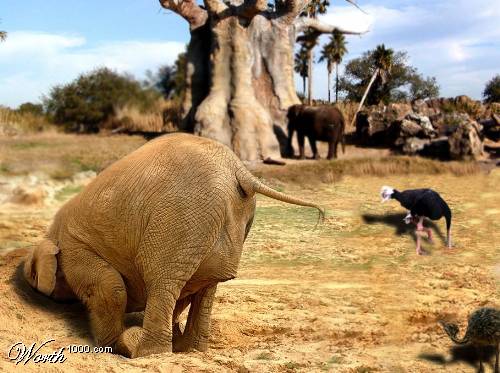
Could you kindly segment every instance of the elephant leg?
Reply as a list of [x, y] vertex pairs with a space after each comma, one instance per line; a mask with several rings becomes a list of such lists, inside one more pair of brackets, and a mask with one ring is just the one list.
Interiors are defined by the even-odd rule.
[[132, 355], [132, 357], [138, 357], [168, 352], [172, 352], [173, 328], [173, 315], [176, 302], [185, 283], [186, 282], [163, 277], [151, 283], [147, 287], [147, 301], [144, 313], [144, 319], [143, 326], [144, 332], [137, 348]]
[[199, 291], [193, 296], [188, 316], [186, 327], [182, 338], [180, 338], [178, 343], [174, 343], [174, 351], [189, 351], [190, 347], [200, 351], [206, 351], [208, 347], [208, 342], [210, 330], [210, 326], [211, 312], [216, 291], [217, 285], [213, 285]]
[[297, 136], [299, 147], [299, 159], [305, 159], [305, 154], [304, 149], [305, 137], [303, 133], [297, 132]]
[[333, 158], [334, 155], [334, 153], [336, 158], [336, 146], [334, 145], [334, 141], [330, 141], [329, 143], [327, 159], [330, 160]]
[[89, 250], [81, 249], [71, 252], [69, 257], [63, 257], [63, 266], [70, 269], [65, 271], [65, 276], [68, 284], [89, 311], [89, 317], [96, 344], [100, 346], [111, 346], [118, 340], [124, 329], [124, 317], [127, 300], [127, 294], [124, 282], [120, 274], [108, 263]]
[[320, 159], [320, 158], [316, 145], [316, 141], [314, 137], [310, 136], [308, 138], [310, 145], [311, 148], [313, 153], [313, 159]]

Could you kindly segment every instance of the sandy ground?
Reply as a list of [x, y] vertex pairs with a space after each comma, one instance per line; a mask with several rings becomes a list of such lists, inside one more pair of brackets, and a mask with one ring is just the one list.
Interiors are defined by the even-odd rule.
[[[78, 191], [81, 178], [63, 185], [42, 204], [26, 206], [10, 203], [0, 204], [0, 371], [151, 372], [321, 372], [473, 372], [475, 366], [474, 355], [469, 348], [455, 348], [436, 323], [440, 319], [455, 320], [463, 328], [470, 313], [479, 306], [500, 306], [500, 189], [500, 169], [488, 174], [458, 177], [449, 175], [370, 177], [346, 177], [334, 184], [322, 184], [312, 189], [284, 183], [276, 186], [282, 191], [323, 204], [328, 210], [327, 220], [315, 230], [317, 215], [313, 210], [285, 204], [259, 196], [255, 223], [246, 243], [237, 279], [219, 285], [215, 303], [209, 351], [205, 353], [166, 354], [131, 360], [107, 353], [71, 353], [65, 348], [65, 363], [16, 365], [7, 358], [10, 347], [19, 341], [29, 345], [55, 339], [39, 351], [47, 354], [70, 344], [93, 346], [85, 313], [81, 305], [60, 305], [32, 292], [19, 277], [18, 267], [29, 245], [39, 238], [57, 210], [71, 194]], [[396, 202], [381, 204], [378, 194], [381, 185], [391, 185], [402, 189], [425, 186], [434, 187], [449, 202], [454, 213], [454, 250], [446, 251], [441, 236], [444, 232], [444, 221], [436, 223], [436, 244], [425, 243], [429, 255], [417, 257], [410, 229], [401, 221], [405, 213]], [[141, 314], [130, 316], [130, 323], [140, 321]]]

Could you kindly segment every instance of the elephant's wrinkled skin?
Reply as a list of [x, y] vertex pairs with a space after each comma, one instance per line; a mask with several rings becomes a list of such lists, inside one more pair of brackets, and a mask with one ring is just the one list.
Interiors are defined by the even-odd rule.
[[315, 106], [299, 105], [293, 105], [288, 110], [288, 139], [289, 149], [292, 149], [292, 140], [294, 132], [297, 132], [299, 147], [299, 159], [305, 159], [304, 148], [304, 137], [308, 138], [313, 154], [314, 159], [320, 159], [316, 145], [316, 141], [323, 141], [328, 142], [329, 146], [327, 159], [337, 158], [337, 146], [340, 141], [344, 150], [344, 136], [345, 122], [342, 113], [335, 107], [328, 105]]
[[[25, 262], [24, 273], [28, 282], [41, 292], [56, 299], [67, 299], [75, 296], [85, 304], [89, 312], [93, 334], [98, 345], [113, 346], [116, 352], [132, 357], [172, 351], [185, 351], [192, 348], [203, 351], [207, 349], [211, 309], [218, 282], [230, 280], [236, 275], [244, 241], [251, 226], [256, 204], [255, 193], [260, 193], [282, 201], [320, 209], [317, 205], [299, 200], [268, 188], [251, 175], [237, 157], [225, 146], [210, 140], [185, 134], [175, 134], [159, 138], [145, 145], [107, 168], [79, 194], [65, 204], [56, 215], [45, 239], [38, 244]], [[124, 312], [145, 310], [143, 326], [124, 329]], [[188, 319], [184, 332], [180, 330], [177, 319], [182, 311], [190, 305]]]

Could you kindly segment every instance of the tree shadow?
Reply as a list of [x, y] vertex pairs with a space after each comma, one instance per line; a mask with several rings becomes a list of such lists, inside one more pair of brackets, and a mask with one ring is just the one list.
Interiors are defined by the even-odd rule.
[[[403, 221], [407, 213], [393, 213], [391, 214], [378, 215], [374, 214], [363, 214], [362, 218], [365, 224], [377, 224], [381, 223], [395, 228], [394, 234], [399, 236], [409, 234], [416, 243], [415, 224], [407, 224]], [[445, 243], [445, 237], [438, 226], [432, 221], [427, 219], [424, 223], [425, 226], [431, 228], [438, 237]]]
[[[437, 365], [452, 365], [461, 362], [465, 363], [472, 367], [477, 368], [479, 367], [479, 353], [477, 348], [472, 345], [457, 345], [451, 347], [449, 351], [450, 357], [447, 361], [446, 357], [442, 354], [424, 353], [418, 354], [418, 359], [429, 361]], [[482, 348], [483, 360], [483, 364], [489, 364], [493, 370], [494, 364], [495, 350], [495, 346], [486, 346]]]

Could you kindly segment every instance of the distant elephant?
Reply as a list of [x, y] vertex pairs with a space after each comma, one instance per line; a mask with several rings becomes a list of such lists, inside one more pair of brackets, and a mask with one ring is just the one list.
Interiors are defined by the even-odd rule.
[[[217, 283], [233, 279], [236, 275], [244, 243], [252, 224], [256, 203], [255, 193], [259, 193], [284, 202], [317, 208], [323, 217], [323, 210], [316, 204], [297, 199], [269, 188], [255, 178], [226, 146], [208, 139], [180, 133], [160, 137], [148, 143], [104, 170], [80, 193], [68, 202], [58, 211], [47, 234], [25, 261], [24, 276], [30, 285], [42, 293], [55, 299], [69, 299], [76, 296], [88, 309], [93, 333], [98, 346], [112, 346], [115, 352], [131, 357], [174, 351], [186, 351], [192, 348], [202, 351], [207, 349], [210, 327], [210, 316]], [[143, 326], [124, 327], [124, 313], [145, 310]], [[190, 305], [185, 332], [180, 331], [178, 318], [184, 309]]]
[[340, 110], [335, 107], [328, 105], [315, 106], [299, 105], [293, 105], [288, 110], [288, 141], [289, 147], [293, 152], [292, 143], [293, 133], [297, 131], [299, 147], [299, 159], [305, 159], [304, 148], [304, 137], [308, 138], [313, 153], [314, 159], [320, 159], [316, 145], [316, 141], [323, 141], [328, 142], [329, 146], [327, 159], [337, 158], [337, 146], [341, 141], [343, 153], [345, 150], [344, 133], [345, 127], [345, 123], [343, 115]]

